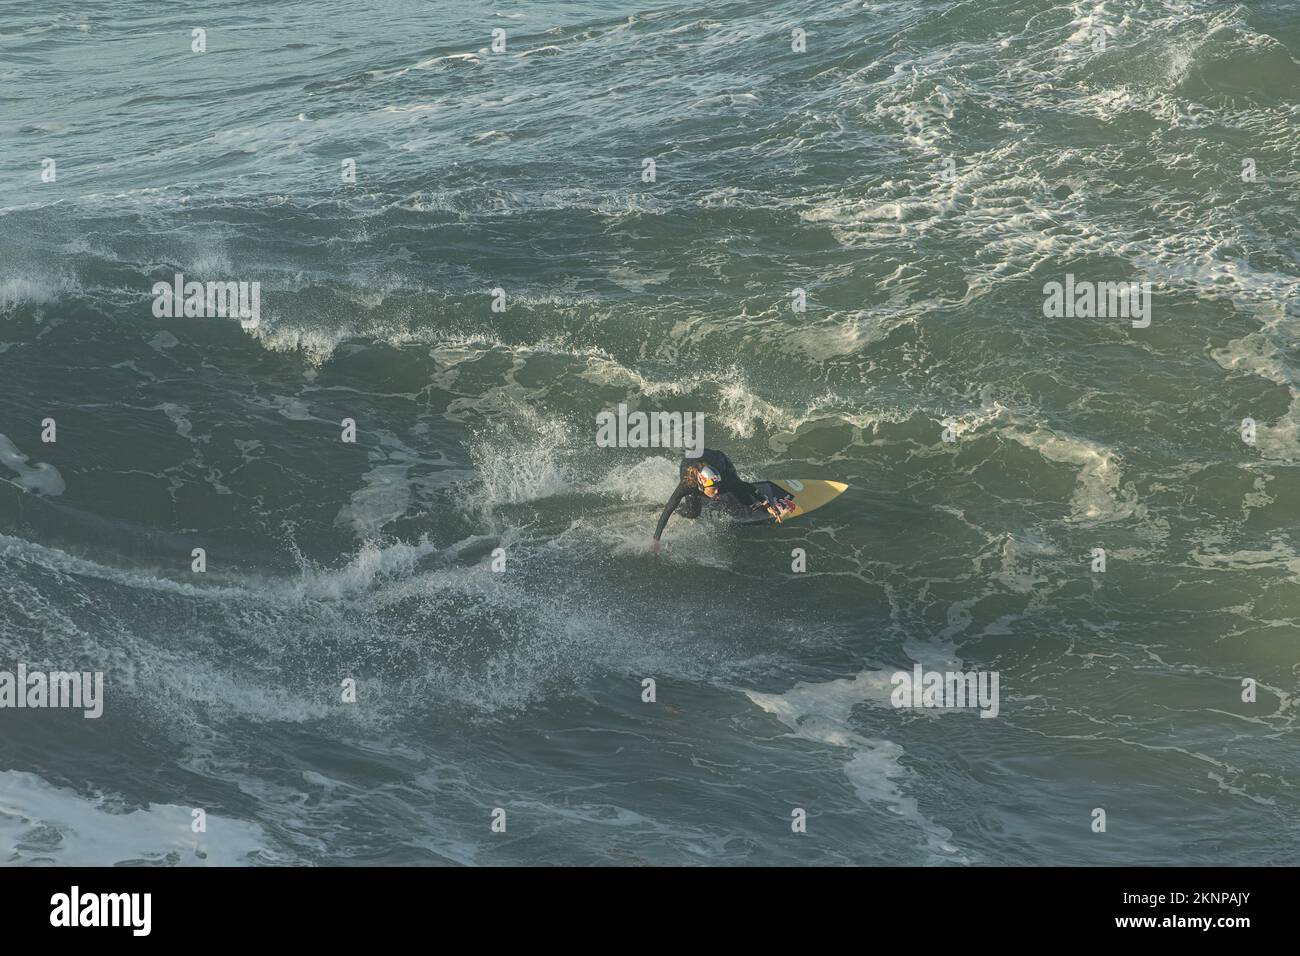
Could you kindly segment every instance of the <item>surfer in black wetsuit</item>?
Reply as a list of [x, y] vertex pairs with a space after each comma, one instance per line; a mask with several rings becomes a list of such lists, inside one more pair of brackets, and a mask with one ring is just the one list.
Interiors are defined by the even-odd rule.
[[706, 499], [716, 501], [722, 510], [743, 514], [761, 507], [779, 522], [793, 506], [789, 499], [769, 495], [754, 485], [742, 480], [728, 457], [720, 451], [705, 448], [699, 458], [684, 458], [680, 466], [680, 480], [661, 515], [651, 543], [651, 550], [657, 552], [660, 547], [660, 538], [670, 517], [674, 510], [688, 519], [698, 518]]

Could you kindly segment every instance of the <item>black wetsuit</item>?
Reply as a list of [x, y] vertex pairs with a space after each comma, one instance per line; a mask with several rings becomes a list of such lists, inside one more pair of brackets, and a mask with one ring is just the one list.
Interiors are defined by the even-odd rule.
[[682, 477], [662, 513], [654, 534], [654, 540], [659, 539], [672, 513], [680, 505], [679, 513], [684, 517], [692, 519], [699, 517], [703, 504], [710, 499], [697, 486], [686, 479], [686, 471], [693, 466], [704, 464], [711, 466], [721, 477], [718, 496], [711, 500], [719, 502], [722, 507], [731, 507], [746, 510], [756, 503], [766, 501], [767, 497], [753, 485], [740, 479], [732, 463], [723, 452], [705, 448], [699, 458], [685, 458], [680, 465], [680, 473]]

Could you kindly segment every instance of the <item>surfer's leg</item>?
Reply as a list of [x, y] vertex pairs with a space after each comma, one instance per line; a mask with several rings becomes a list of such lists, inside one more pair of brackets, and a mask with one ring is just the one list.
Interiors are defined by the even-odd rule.
[[778, 499], [786, 498], [793, 499], [793, 495], [789, 492], [781, 488], [771, 481], [760, 481], [754, 483], [754, 486], [760, 493], [769, 498]]

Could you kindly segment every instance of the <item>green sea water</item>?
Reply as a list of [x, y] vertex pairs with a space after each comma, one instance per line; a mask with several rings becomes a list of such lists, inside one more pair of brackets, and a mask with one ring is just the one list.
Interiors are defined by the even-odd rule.
[[[67, 3], [0, 10], [0, 667], [104, 673], [104, 713], [0, 708], [0, 864], [1050, 864], [1290, 864], [1300, 843], [1297, 678], [1300, 653], [1300, 6], [1191, 0], [559, 3]], [[707, 446], [725, 450], [745, 477], [833, 478], [851, 486], [836, 502], [796, 523], [754, 528], [673, 519], [657, 556], [646, 545], [678, 473], [673, 449], [598, 447], [595, 416], [618, 408], [703, 414]], [[894, 674], [922, 670], [997, 673], [999, 713], [893, 706]], [[155, 316], [153, 286], [186, 280], [260, 282], [260, 321]], [[1149, 283], [1149, 324], [1125, 315], [1045, 315], [1050, 284]], [[191, 832], [191, 809], [206, 809], [208, 833]]]

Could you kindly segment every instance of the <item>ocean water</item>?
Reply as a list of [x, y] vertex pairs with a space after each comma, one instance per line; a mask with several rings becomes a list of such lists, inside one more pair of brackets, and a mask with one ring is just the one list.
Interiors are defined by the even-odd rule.
[[[911, 0], [835, 2], [175, 2], [49, 3], [0, 9], [0, 669], [102, 671], [105, 712], [0, 708], [0, 864], [899, 865], [1290, 864], [1300, 843], [1297, 677], [1300, 658], [1300, 6], [1291, 0]], [[678, 471], [672, 449], [597, 447], [594, 416], [618, 407], [704, 413], [707, 445], [725, 450], [746, 477], [834, 478], [851, 488], [803, 521], [761, 528], [673, 520], [657, 557], [646, 545]], [[914, 669], [997, 673], [999, 713], [892, 706], [893, 676]], [[260, 321], [155, 316], [153, 284], [187, 280], [260, 282]], [[1044, 316], [1046, 285], [1078, 281], [1151, 283], [1150, 318]]]

